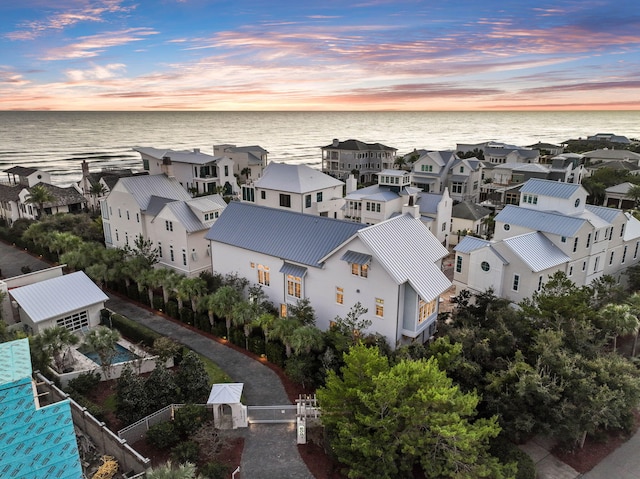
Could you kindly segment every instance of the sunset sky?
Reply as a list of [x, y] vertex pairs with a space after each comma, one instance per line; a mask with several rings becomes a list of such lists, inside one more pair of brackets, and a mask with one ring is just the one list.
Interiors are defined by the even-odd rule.
[[640, 3], [633, 1], [527, 1], [457, 0], [453, 1], [367, 0], [352, 2], [333, 0], [266, 1], [254, 0], [0, 0], [0, 110], [547, 110], [640, 110]]

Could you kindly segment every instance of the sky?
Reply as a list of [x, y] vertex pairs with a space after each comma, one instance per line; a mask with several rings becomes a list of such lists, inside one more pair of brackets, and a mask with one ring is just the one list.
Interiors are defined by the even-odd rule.
[[363, 0], [354, 2], [333, 0], [0, 0], [0, 110], [206, 110], [210, 111], [261, 110], [443, 111], [524, 110], [640, 110], [640, 1], [587, 0], [454, 0]]

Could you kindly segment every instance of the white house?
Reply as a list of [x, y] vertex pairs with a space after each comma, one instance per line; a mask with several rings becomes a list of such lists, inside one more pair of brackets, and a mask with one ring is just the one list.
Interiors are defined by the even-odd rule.
[[20, 319], [29, 333], [37, 334], [48, 328], [56, 326], [62, 326], [72, 331], [87, 330], [100, 324], [100, 312], [108, 298], [83, 271], [73, 273], [53, 278], [9, 290], [10, 295], [17, 305]]
[[234, 165], [232, 160], [225, 156], [214, 156], [203, 153], [196, 147], [191, 151], [179, 151], [160, 149], [148, 147], [137, 147], [133, 150], [140, 153], [143, 163], [143, 169], [151, 175], [165, 173], [169, 176], [174, 176], [185, 189], [196, 194], [217, 193], [219, 188], [223, 189], [225, 195], [239, 194], [239, 188], [234, 173]]
[[439, 265], [448, 252], [419, 220], [409, 215], [401, 215], [371, 226], [358, 223], [308, 215], [233, 201], [206, 235], [211, 244], [213, 270], [220, 274], [235, 273], [261, 285], [268, 298], [279, 306], [281, 315], [286, 315], [288, 306], [303, 298], [308, 298], [316, 313], [318, 328], [327, 329], [336, 316], [344, 317], [353, 305], [359, 302], [369, 311], [365, 316], [373, 322], [368, 331], [382, 334], [392, 347], [415, 340], [426, 341], [435, 332], [439, 296], [452, 285], [442, 272]]
[[51, 177], [50, 173], [35, 168], [19, 166], [14, 166], [4, 171], [8, 177], [8, 185], [20, 185], [28, 187], [34, 186], [39, 183], [51, 184]]
[[542, 286], [555, 271], [563, 271], [576, 285], [586, 285], [605, 274], [614, 276], [620, 281], [624, 280], [624, 270], [639, 261], [640, 233], [640, 222], [631, 216], [616, 209], [586, 205], [587, 192], [580, 185], [546, 180], [532, 179], [521, 186], [520, 205], [507, 205], [495, 218], [495, 238], [490, 242], [466, 236], [455, 249], [454, 282], [458, 289], [463, 288], [482, 292], [492, 285], [497, 295], [517, 302], [529, 296]]
[[143, 175], [120, 179], [109, 194], [101, 203], [101, 208], [105, 241], [106, 246], [122, 248], [126, 246], [134, 247], [134, 241], [140, 235], [146, 239], [150, 239], [158, 250], [159, 256], [158, 266], [169, 268], [188, 276], [195, 276], [201, 272], [210, 270], [209, 243], [204, 237], [209, 228], [217, 219], [227, 204], [219, 194], [192, 198], [175, 178], [170, 178], [165, 175]]
[[469, 153], [467, 152], [482, 151], [484, 161], [491, 164], [515, 163], [535, 163], [539, 162], [540, 156], [539, 150], [507, 144], [499, 142], [490, 141], [476, 144], [457, 144], [456, 152]]
[[492, 214], [492, 210], [471, 202], [460, 202], [453, 206], [451, 214], [452, 219], [451, 226], [452, 237], [449, 244], [455, 245], [459, 242], [459, 238], [468, 234], [473, 234], [483, 236], [487, 234], [487, 226], [483, 221]]
[[338, 218], [342, 217], [344, 183], [341, 181], [318, 170], [302, 164], [289, 164], [273, 162], [267, 166], [260, 178], [250, 183], [242, 185], [242, 201], [254, 203], [258, 205], [289, 210], [307, 214]]
[[244, 175], [246, 180], [261, 178], [263, 170], [267, 167], [268, 157], [268, 151], [261, 147], [256, 145], [250, 146], [239, 146], [228, 144], [213, 145], [213, 156], [226, 157], [233, 161], [234, 165], [234, 172], [241, 180]]

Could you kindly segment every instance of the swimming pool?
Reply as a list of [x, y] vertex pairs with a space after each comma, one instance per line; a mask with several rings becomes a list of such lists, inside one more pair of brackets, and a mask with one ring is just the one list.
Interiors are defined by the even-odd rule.
[[[130, 351], [119, 343], [115, 344], [116, 353], [112, 359], [111, 364], [115, 364], [141, 358], [138, 355]], [[100, 364], [100, 360], [99, 355], [95, 352], [89, 352], [79, 351], [85, 356], [97, 364]]]

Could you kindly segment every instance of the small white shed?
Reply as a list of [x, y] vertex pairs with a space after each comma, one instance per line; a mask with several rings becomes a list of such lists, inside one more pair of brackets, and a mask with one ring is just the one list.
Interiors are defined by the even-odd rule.
[[244, 383], [222, 383], [213, 385], [206, 405], [212, 405], [215, 426], [220, 429], [235, 429], [239, 427], [247, 427], [247, 407], [241, 403], [241, 397]]

